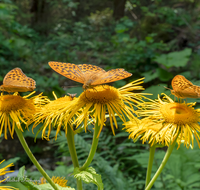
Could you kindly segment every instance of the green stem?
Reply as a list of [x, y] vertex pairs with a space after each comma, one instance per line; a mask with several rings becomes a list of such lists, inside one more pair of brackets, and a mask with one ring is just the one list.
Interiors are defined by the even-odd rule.
[[43, 169], [40, 164], [39, 164], [34, 156], [30, 150], [25, 140], [21, 131], [16, 127], [15, 126], [15, 131], [26, 153], [29, 157], [30, 159], [37, 168], [39, 171], [43, 176], [55, 190], [59, 190], [57, 186], [55, 184]]
[[147, 187], [147, 185], [148, 185], [150, 181], [152, 168], [153, 164], [154, 157], [156, 146], [157, 145], [154, 145], [150, 147], [149, 159], [148, 164], [147, 172], [146, 177], [146, 182], [145, 187]]
[[[77, 155], [74, 141], [74, 137], [75, 133], [73, 131], [70, 126], [67, 126], [67, 139], [70, 155], [71, 155], [72, 161], [74, 168], [78, 167], [79, 169], [79, 165]], [[77, 179], [76, 178], [77, 184], [77, 190], [82, 190], [82, 181]]]
[[150, 190], [156, 180], [164, 168], [164, 167], [166, 164], [173, 150], [176, 143], [176, 139], [171, 145], [170, 144], [164, 158], [163, 159], [163, 160], [160, 166], [152, 179], [148, 185], [145, 189], [146, 190]]
[[82, 167], [81, 166], [80, 170], [84, 170], [89, 167], [90, 163], [91, 163], [96, 152], [96, 150], [98, 145], [99, 137], [97, 137], [100, 130], [100, 126], [98, 126], [98, 122], [97, 120], [94, 128], [94, 131], [92, 145], [90, 151], [90, 152], [86, 161]]

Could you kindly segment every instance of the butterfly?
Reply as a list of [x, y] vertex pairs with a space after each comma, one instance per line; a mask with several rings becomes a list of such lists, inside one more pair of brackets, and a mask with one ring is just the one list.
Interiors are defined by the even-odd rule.
[[128, 72], [121, 68], [115, 69], [110, 70], [106, 72], [106, 71], [99, 67], [94, 65], [86, 64], [81, 64], [77, 65], [70, 63], [55, 62], [53, 61], [48, 63], [51, 68], [60, 74], [70, 79], [83, 84], [83, 88], [86, 89], [90, 88], [93, 86], [116, 81], [126, 78], [131, 76], [132, 74]]
[[24, 74], [20, 68], [14, 68], [6, 74], [3, 81], [3, 85], [0, 86], [0, 91], [15, 92], [22, 92], [33, 91], [35, 88], [36, 83], [33, 79], [28, 77]]
[[192, 84], [192, 83], [183, 76], [181, 75], [176, 75], [172, 80], [172, 82], [171, 82], [173, 90], [171, 90], [171, 93], [174, 95], [179, 98], [199, 98], [200, 96], [200, 87]]

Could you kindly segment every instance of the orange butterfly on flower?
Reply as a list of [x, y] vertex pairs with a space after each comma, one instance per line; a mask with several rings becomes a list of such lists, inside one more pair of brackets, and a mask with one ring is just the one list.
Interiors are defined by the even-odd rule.
[[35, 88], [36, 83], [33, 79], [28, 77], [24, 74], [20, 68], [15, 68], [8, 72], [4, 78], [3, 83], [4, 84], [0, 86], [0, 91], [15, 92], [22, 92], [33, 91]]
[[132, 74], [128, 72], [121, 68], [117, 69], [113, 69], [106, 72], [106, 71], [99, 67], [94, 65], [86, 64], [81, 64], [77, 65], [70, 63], [68, 63], [56, 62], [53, 61], [48, 63], [52, 69], [59, 73], [60, 74], [70, 79], [83, 84], [83, 88], [86, 89], [90, 88], [97, 85], [108, 83], [120, 80], [131, 76]]
[[199, 98], [200, 96], [200, 87], [192, 84], [192, 83], [183, 76], [181, 75], [176, 75], [173, 79], [171, 83], [173, 90], [171, 90], [171, 93], [177, 97], [180, 98]]

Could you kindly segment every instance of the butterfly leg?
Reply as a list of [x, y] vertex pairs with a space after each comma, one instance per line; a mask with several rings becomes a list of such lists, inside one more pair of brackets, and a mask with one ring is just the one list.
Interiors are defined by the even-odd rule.
[[[104, 89], [108, 89], [104, 87], [106, 86], [105, 85], [102, 85], [102, 86]], [[108, 85], [107, 84], [107, 86], [108, 86]]]

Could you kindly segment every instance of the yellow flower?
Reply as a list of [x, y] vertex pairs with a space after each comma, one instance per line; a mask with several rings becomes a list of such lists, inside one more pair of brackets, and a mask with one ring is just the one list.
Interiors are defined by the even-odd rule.
[[45, 98], [44, 98], [40, 95], [28, 99], [29, 96], [33, 94], [34, 93], [30, 93], [29, 95], [22, 97], [17, 94], [19, 93], [15, 93], [12, 95], [5, 95], [1, 94], [0, 97], [0, 137], [4, 129], [5, 140], [6, 138], [7, 140], [7, 135], [8, 129], [12, 138], [13, 138], [14, 130], [16, 126], [19, 130], [23, 131], [21, 124], [22, 123], [26, 124], [29, 119], [33, 118], [33, 116], [39, 108], [46, 100]]
[[[77, 98], [73, 98], [69, 96], [57, 99], [53, 101], [43, 107], [35, 116], [35, 123], [33, 127], [34, 129], [39, 123], [44, 122], [43, 127], [42, 133], [42, 137], [48, 139], [52, 129], [52, 126], [57, 128], [56, 134], [56, 138], [62, 126], [64, 126], [65, 132], [67, 135], [67, 124], [73, 129], [73, 123], [78, 127], [84, 121], [85, 131], [86, 131], [89, 118], [92, 118], [94, 124], [96, 121], [100, 125], [101, 131], [106, 120], [107, 115], [108, 113], [113, 134], [115, 134], [114, 129], [113, 122], [117, 128], [116, 114], [124, 123], [127, 118], [134, 118], [135, 110], [134, 112], [133, 106], [137, 104], [142, 102], [143, 95], [139, 93], [136, 94], [131, 91], [136, 90], [143, 90], [143, 86], [137, 86], [142, 83], [143, 78], [132, 82], [119, 89], [106, 85], [94, 87], [85, 91]], [[46, 129], [48, 129], [48, 133], [46, 135]]]
[[[35, 114], [34, 120], [35, 122], [33, 126], [33, 130], [39, 123], [45, 122], [44, 123], [42, 127], [42, 138], [46, 138], [48, 141], [53, 126], [54, 127], [57, 129], [55, 138], [57, 138], [57, 136], [63, 124], [66, 133], [67, 135], [67, 125], [71, 125], [69, 126], [73, 129], [72, 123], [73, 121], [72, 119], [66, 122], [66, 119], [68, 116], [69, 115], [68, 110], [73, 101], [77, 101], [75, 100], [77, 99], [72, 96], [66, 96], [58, 99], [54, 93], [55, 99], [55, 100], [49, 103], [42, 107], [42, 109]], [[46, 129], [48, 129], [47, 135], [46, 133]]]
[[[56, 177], [54, 176], [51, 178], [54, 183], [57, 184], [62, 187], [70, 187], [68, 186], [67, 185], [68, 180], [65, 179], [65, 177]], [[44, 177], [40, 178], [41, 183], [40, 181], [40, 183], [35, 183], [38, 185], [46, 184], [46, 179]]]
[[123, 130], [126, 130], [129, 134], [130, 132], [129, 138], [133, 139], [135, 141], [138, 139], [142, 140], [142, 143], [144, 143], [148, 141], [148, 143], [152, 145], [155, 144], [159, 144], [169, 146], [171, 136], [168, 130], [166, 133], [162, 133], [163, 131], [161, 130], [162, 126], [162, 123], [152, 121], [150, 118], [145, 118], [140, 120], [138, 119], [134, 119], [127, 122], [125, 124], [126, 127], [123, 128]]
[[117, 89], [111, 86], [106, 85], [102, 85], [94, 87], [95, 88], [88, 89], [82, 93], [76, 101], [71, 104], [68, 111], [69, 113], [68, 119], [72, 118], [74, 114], [76, 114], [82, 108], [82, 112], [77, 118], [74, 122], [77, 126], [84, 122], [85, 130], [87, 126], [88, 117], [91, 117], [96, 124], [97, 121], [100, 128], [99, 135], [102, 129], [105, 124], [106, 118], [106, 114], [109, 116], [111, 128], [114, 135], [115, 135], [114, 126], [118, 128], [116, 117], [117, 115], [124, 123], [127, 119], [135, 118], [134, 114], [136, 113], [133, 108], [136, 104], [141, 103], [143, 97], [142, 94], [138, 93], [137, 94], [132, 92], [134, 90], [143, 90], [142, 86], [136, 86], [144, 81], [140, 79], [130, 83], [119, 89]]
[[[8, 165], [1, 169], [0, 170], [0, 176], [2, 176], [6, 174], [6, 173], [15, 172], [13, 171], [7, 171], [8, 168], [14, 166], [14, 164], [12, 163]], [[3, 190], [18, 190], [20, 189], [8, 186], [0, 186], [0, 189]], [[0, 183], [1, 183], [6, 180], [8, 179], [8, 177], [0, 181]], [[0, 162], [0, 164], [1, 164], [6, 160], [4, 160]]]
[[[184, 140], [184, 144], [188, 149], [191, 143], [193, 147], [194, 136], [200, 148], [199, 138], [200, 139], [198, 132], [200, 131], [200, 127], [198, 123], [200, 120], [200, 110], [198, 109], [195, 110], [193, 107], [196, 103], [176, 103], [170, 98], [165, 94], [162, 100], [159, 96], [157, 101], [153, 101], [149, 102], [143, 104], [143, 109], [138, 111], [139, 116], [146, 117], [140, 121], [138, 127], [134, 124], [132, 128], [129, 124], [124, 128], [129, 130], [127, 132], [131, 133], [130, 138], [136, 139], [140, 135], [142, 135], [143, 142], [148, 140], [150, 144], [157, 143], [161, 143], [168, 146], [168, 145], [176, 140], [178, 144], [178, 149]], [[136, 127], [139, 135], [134, 132]]]

